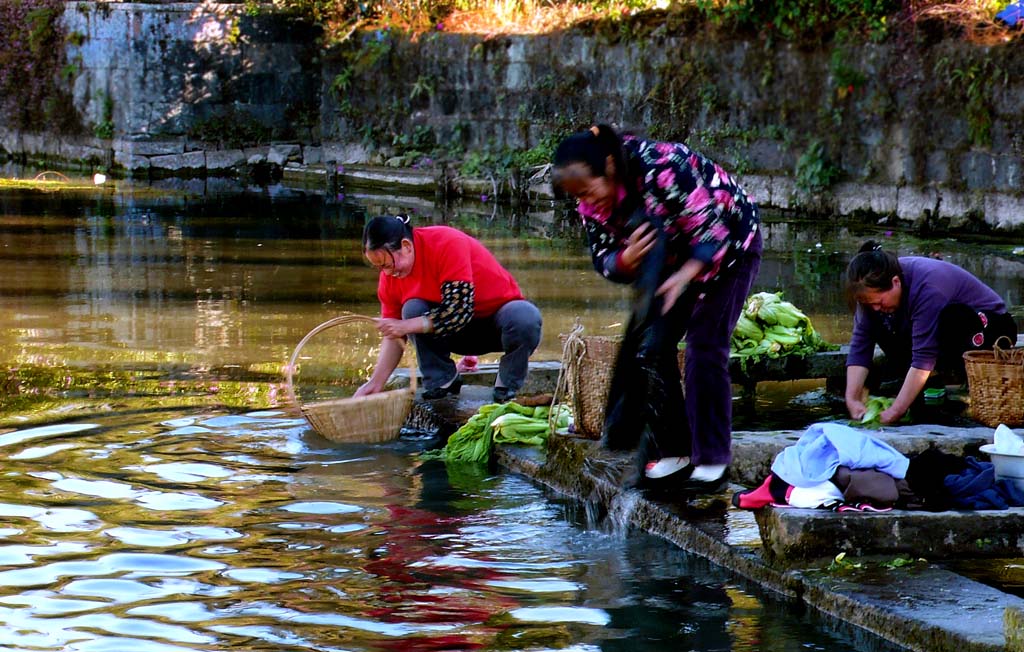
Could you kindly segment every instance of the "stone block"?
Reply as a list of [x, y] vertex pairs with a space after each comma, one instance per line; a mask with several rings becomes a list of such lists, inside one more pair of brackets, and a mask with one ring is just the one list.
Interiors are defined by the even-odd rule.
[[301, 156], [301, 145], [297, 143], [273, 143], [270, 147], [270, 153], [275, 153], [275, 152], [284, 158], [284, 160], [299, 160]]
[[935, 214], [939, 205], [939, 195], [937, 189], [906, 186], [898, 189], [896, 209], [895, 210], [897, 217], [903, 220], [915, 220], [923, 216], [927, 210]]
[[324, 158], [323, 156], [324, 152], [323, 147], [315, 146], [307, 146], [302, 149], [302, 162], [306, 165], [317, 165], [323, 162]]
[[287, 157], [281, 152], [271, 147], [267, 155], [266, 159], [268, 163], [279, 167], [283, 167], [287, 160]]
[[772, 176], [770, 188], [770, 204], [775, 207], [782, 209], [787, 209], [800, 204], [799, 203], [800, 190], [795, 180], [788, 176]]
[[122, 152], [138, 156], [158, 156], [183, 154], [185, 150], [185, 139], [158, 140], [114, 139], [113, 144], [113, 149], [118, 152]]
[[23, 151], [22, 141], [20, 132], [0, 128], [0, 149], [9, 153], [18, 153]]
[[151, 168], [173, 172], [193, 170], [200, 170], [206, 168], [206, 154], [203, 150], [181, 154], [150, 157]]
[[964, 179], [967, 189], [972, 190], [992, 190], [995, 170], [994, 159], [989, 153], [973, 151], [963, 154], [960, 158], [961, 175]]
[[206, 166], [208, 170], [215, 171], [220, 171], [238, 168], [246, 163], [246, 158], [244, 152], [240, 149], [228, 149], [224, 150], [208, 150], [206, 153]]
[[1024, 227], [1024, 197], [1003, 194], [989, 193], [984, 197], [984, 218], [986, 223], [998, 230], [1014, 230]]
[[764, 172], [776, 171], [781, 172], [787, 172], [795, 168], [795, 161], [790, 149], [785, 144], [778, 141], [765, 139], [758, 139], [749, 146], [748, 156], [752, 165], [758, 170]]
[[83, 143], [68, 141], [61, 141], [57, 154], [62, 159], [69, 161], [88, 161], [101, 163], [105, 162], [108, 158], [110, 150], [100, 147]]
[[836, 184], [833, 190], [835, 196], [837, 209], [841, 215], [847, 215], [859, 210], [866, 210], [876, 214], [883, 215], [894, 213], [897, 209], [897, 191], [896, 186], [848, 183]]
[[951, 178], [948, 153], [944, 150], [935, 150], [927, 153], [925, 164], [925, 176], [928, 182], [942, 184], [949, 182]]
[[963, 216], [973, 211], [983, 211], [983, 202], [973, 194], [967, 194], [945, 189], [938, 189], [939, 199], [939, 215], [944, 217]]
[[364, 163], [370, 159], [370, 153], [365, 146], [355, 143], [330, 142], [323, 144], [323, 160], [326, 162], [333, 162], [341, 164], [353, 164]]
[[824, 510], [785, 508], [764, 508], [756, 514], [765, 552], [772, 561], [784, 566], [803, 565], [808, 562], [831, 558], [841, 551], [853, 556], [878, 555], [911, 555], [931, 560], [975, 558], [1020, 557], [1024, 551], [1024, 508], [1012, 508], [1008, 510], [931, 512], [896, 510], [885, 513], [837, 513]]
[[22, 152], [26, 154], [43, 156], [50, 155], [56, 155], [59, 151], [59, 141], [56, 136], [48, 133], [27, 133], [23, 132], [21, 136], [22, 144]]
[[508, 90], [515, 91], [522, 91], [526, 90], [530, 87], [532, 76], [532, 67], [524, 63], [510, 63], [506, 66], [504, 80], [504, 85]]
[[247, 160], [251, 164], [258, 164], [266, 161], [269, 151], [269, 147], [248, 147], [244, 149], [244, 154]]
[[1000, 156], [995, 158], [994, 165], [994, 175], [993, 184], [996, 190], [1003, 192], [1010, 192], [1019, 191], [1024, 185], [1024, 169], [1022, 169], [1022, 163], [1020, 158], [1016, 156]]
[[114, 150], [114, 160], [115, 164], [120, 166], [129, 171], [135, 171], [148, 170], [151, 166], [149, 157], [136, 155], [129, 152]]

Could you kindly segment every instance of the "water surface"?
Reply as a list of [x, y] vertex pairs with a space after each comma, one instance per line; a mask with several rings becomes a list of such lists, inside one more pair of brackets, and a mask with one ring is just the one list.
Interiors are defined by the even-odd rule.
[[[559, 359], [559, 337], [579, 318], [589, 333], [618, 333], [630, 297], [594, 273], [577, 225], [550, 212], [524, 215], [482, 204], [442, 207], [408, 197], [354, 196], [341, 203], [279, 189], [226, 197], [180, 194], [152, 197], [108, 191], [89, 197], [0, 193], [0, 253], [6, 273], [0, 276], [0, 355], [7, 373], [0, 416], [0, 516], [0, 637], [6, 649], [59, 650], [557, 650], [886, 650], [886, 645], [768, 596], [659, 540], [592, 521], [584, 507], [549, 495], [519, 476], [422, 462], [415, 454], [431, 442], [411, 437], [387, 446], [332, 446], [282, 407], [282, 367], [299, 339], [315, 325], [343, 311], [376, 315], [375, 273], [362, 262], [358, 239], [366, 215], [415, 210], [417, 223], [454, 223], [484, 240], [514, 273], [545, 315], [544, 339], [536, 359]], [[938, 251], [989, 280], [1015, 306], [1021, 306], [1022, 258], [1001, 245], [922, 242], [897, 234], [858, 232], [832, 225], [776, 223], [767, 227], [768, 252], [756, 289], [778, 290], [808, 312], [826, 338], [845, 342], [850, 324], [838, 279], [849, 254], [866, 235], [886, 237], [901, 253]], [[373, 333], [344, 333], [313, 349], [303, 369], [351, 381], [373, 364]], [[750, 525], [723, 516], [722, 527], [751, 539]], [[815, 388], [806, 383], [788, 392], [802, 394]]]

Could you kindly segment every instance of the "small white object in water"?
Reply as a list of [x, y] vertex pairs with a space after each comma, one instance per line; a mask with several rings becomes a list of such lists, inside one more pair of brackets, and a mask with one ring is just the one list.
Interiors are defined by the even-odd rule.
[[101, 173], [95, 173], [93, 179], [95, 185], [102, 185], [106, 180], [106, 175]]

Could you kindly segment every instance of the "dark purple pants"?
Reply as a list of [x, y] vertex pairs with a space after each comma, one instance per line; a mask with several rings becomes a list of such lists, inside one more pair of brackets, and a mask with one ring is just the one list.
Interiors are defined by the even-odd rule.
[[[656, 366], [665, 396], [658, 396], [658, 405], [649, 424], [655, 450], [649, 452], [649, 457], [670, 456], [690, 456], [693, 464], [729, 464], [731, 459], [732, 391], [729, 369], [730, 338], [760, 266], [762, 251], [762, 238], [759, 230], [747, 253], [711, 284], [696, 283], [691, 285], [668, 314], [660, 319], [665, 330], [659, 345], [660, 351], [642, 351], [640, 357], [656, 356]], [[686, 342], [685, 361], [685, 398], [681, 386], [677, 355], [678, 343], [685, 337]]]

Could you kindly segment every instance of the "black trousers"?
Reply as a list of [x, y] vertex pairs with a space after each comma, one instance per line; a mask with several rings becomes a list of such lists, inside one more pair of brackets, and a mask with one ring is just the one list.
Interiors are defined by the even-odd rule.
[[[1018, 332], [1016, 321], [1007, 313], [998, 313], [991, 311], [977, 311], [965, 304], [950, 304], [939, 313], [938, 324], [939, 352], [935, 371], [957, 382], [966, 382], [963, 355], [967, 351], [991, 349], [1000, 338], [1005, 338], [999, 344], [1003, 349], [1015, 345]], [[910, 366], [912, 348], [909, 331], [894, 334], [879, 326], [876, 340], [886, 356], [888, 372], [903, 377]]]

